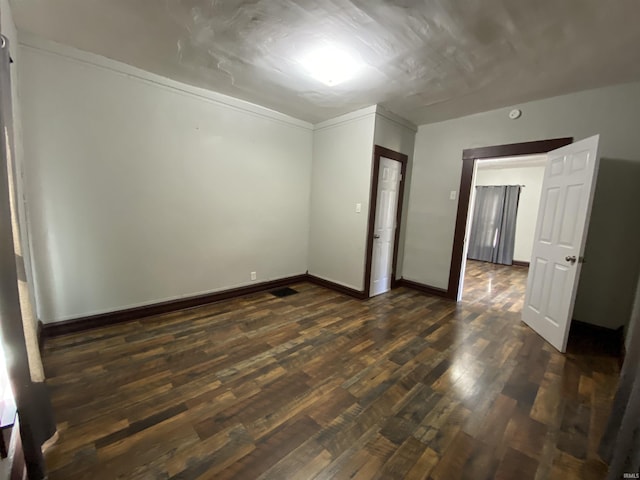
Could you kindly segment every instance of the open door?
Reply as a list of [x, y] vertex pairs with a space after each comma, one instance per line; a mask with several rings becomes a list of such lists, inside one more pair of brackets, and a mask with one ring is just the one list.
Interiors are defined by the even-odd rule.
[[599, 135], [586, 139], [549, 152], [543, 185], [522, 317], [523, 321], [561, 352], [565, 352], [570, 327], [588, 227], [599, 160], [598, 155]]

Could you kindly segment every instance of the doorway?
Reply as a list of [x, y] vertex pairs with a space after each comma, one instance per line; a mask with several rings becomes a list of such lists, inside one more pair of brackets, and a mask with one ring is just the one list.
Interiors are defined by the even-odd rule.
[[469, 303], [516, 312], [521, 312], [526, 289], [526, 284], [547, 157], [545, 154], [479, 159], [474, 168], [469, 208], [463, 270], [460, 298]]
[[405, 179], [408, 156], [377, 145], [374, 148], [368, 227], [367, 250], [365, 262], [365, 292], [367, 297], [383, 294], [396, 286], [396, 276]]
[[[540, 209], [536, 224], [530, 267], [522, 312], [523, 321], [560, 352], [565, 352], [572, 320], [573, 310], [583, 258], [599, 161], [599, 134], [549, 151], [541, 194]], [[465, 255], [468, 212], [470, 189], [461, 187], [461, 202], [458, 206], [458, 219], [463, 221], [456, 225], [456, 239], [458, 243], [453, 245], [455, 258], [461, 261], [458, 272], [453, 272], [454, 260], [452, 258], [452, 274], [457, 273], [458, 278], [450, 278], [450, 291], [457, 288], [456, 299], [461, 299], [463, 276], [459, 274], [464, 268], [463, 259]], [[477, 155], [477, 149], [465, 152], [461, 186], [472, 186], [477, 160], [493, 155]], [[493, 150], [514, 150], [513, 145], [480, 149], [485, 152]], [[541, 145], [564, 141], [560, 140], [542, 142]], [[523, 148], [517, 148], [518, 153], [522, 153]]]
[[460, 300], [462, 291], [461, 285], [463, 278], [465, 240], [474, 173], [477, 161], [483, 159], [491, 159], [529, 155], [544, 154], [573, 142], [572, 137], [547, 140], [477, 148], [464, 150], [462, 155], [463, 165], [462, 169], [457, 212], [448, 286], [446, 296], [451, 299]]

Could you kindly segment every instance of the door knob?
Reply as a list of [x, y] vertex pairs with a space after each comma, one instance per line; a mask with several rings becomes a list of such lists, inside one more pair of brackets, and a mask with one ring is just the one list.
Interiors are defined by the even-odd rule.
[[566, 261], [571, 263], [572, 264], [573, 264], [577, 261], [576, 256], [566, 256], [565, 259]]
[[380, 235], [376, 234], [374, 234], [373, 238], [375, 239], [379, 239], [380, 237]]

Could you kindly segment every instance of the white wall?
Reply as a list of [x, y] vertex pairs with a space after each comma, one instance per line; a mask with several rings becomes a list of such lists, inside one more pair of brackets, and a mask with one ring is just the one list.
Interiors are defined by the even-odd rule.
[[[360, 291], [364, 289], [364, 280], [369, 204], [372, 175], [373, 144], [382, 146], [409, 156], [409, 169], [413, 152], [416, 127], [409, 122], [377, 106], [373, 106], [315, 125], [310, 219], [309, 266], [310, 274]], [[361, 212], [356, 214], [356, 203], [361, 203]], [[399, 259], [402, 254], [402, 236], [400, 240]], [[408, 186], [405, 191], [405, 202], [408, 202]]]
[[374, 144], [408, 155], [410, 164], [413, 156], [415, 144], [415, 135], [417, 131], [417, 127], [408, 121], [388, 111], [377, 105], [376, 110], [376, 115], [374, 135]]
[[53, 322], [250, 284], [250, 271], [256, 271], [258, 282], [304, 273], [307, 267], [310, 181], [312, 152], [312, 126], [299, 120], [221, 95], [193, 88], [90, 54], [31, 38], [20, 50], [20, 74], [25, 132], [25, 157], [28, 176], [27, 189], [32, 236], [37, 304], [42, 321]]
[[[357, 290], [363, 290], [368, 217], [376, 106], [357, 111], [317, 125], [314, 133], [308, 263], [310, 274]], [[361, 213], [356, 213], [356, 203], [361, 203]]]
[[[190, 87], [93, 55], [28, 38], [19, 53], [26, 142], [25, 157], [37, 303], [41, 319], [50, 322], [248, 284], [250, 271], [258, 271], [258, 281], [305, 272], [360, 290], [363, 282], [372, 149], [374, 142], [406, 153], [413, 138], [374, 106], [316, 126], [315, 133], [307, 123], [238, 100]], [[593, 254], [602, 248], [618, 252], [614, 259], [595, 254], [584, 267], [576, 308], [576, 318], [612, 326], [629, 308], [634, 288], [626, 289], [627, 279], [639, 269], [640, 253], [630, 251], [628, 239], [640, 239], [637, 226], [612, 221], [611, 208], [623, 216], [622, 203], [637, 199], [627, 186], [634, 183], [640, 153], [635, 121], [640, 101], [640, 84], [630, 84], [522, 104], [523, 116], [515, 122], [507, 119], [508, 108], [420, 127], [416, 140], [406, 212], [403, 277], [443, 289], [447, 284], [457, 202], [449, 200], [449, 191], [458, 189], [463, 148], [567, 136], [578, 139], [601, 132], [603, 159], [587, 250]], [[362, 213], [355, 214], [355, 203], [362, 203]], [[602, 274], [610, 281], [603, 290]], [[610, 237], [625, 240], [612, 244]]]
[[456, 215], [457, 201], [449, 201], [449, 191], [459, 189], [463, 149], [560, 137], [573, 137], [577, 140], [599, 133], [602, 160], [587, 247], [587, 262], [583, 267], [574, 318], [605, 326], [620, 326], [629, 316], [640, 259], [640, 251], [634, 248], [640, 241], [640, 224], [637, 220], [638, 181], [640, 168], [640, 136], [638, 132], [638, 113], [640, 109], [640, 82], [582, 92], [519, 105], [523, 113], [521, 118], [515, 121], [508, 118], [510, 107], [420, 127], [417, 134], [408, 217], [403, 272], [405, 278], [440, 288], [447, 288]]
[[482, 162], [478, 162], [478, 168], [476, 174], [476, 185], [526, 185], [521, 190], [518, 207], [515, 235], [514, 260], [526, 262], [530, 262], [541, 192], [545, 169], [544, 165], [527, 167], [482, 168]]
[[403, 199], [403, 213], [399, 243], [398, 254], [398, 262], [396, 274], [396, 278], [402, 277], [402, 269], [407, 219], [407, 209], [409, 202], [411, 172], [413, 163], [413, 154], [415, 146], [415, 138], [417, 127], [408, 121], [397, 116], [385, 110], [378, 106], [376, 116], [374, 136], [374, 144], [381, 146], [408, 156], [408, 161], [406, 173], [404, 194]]

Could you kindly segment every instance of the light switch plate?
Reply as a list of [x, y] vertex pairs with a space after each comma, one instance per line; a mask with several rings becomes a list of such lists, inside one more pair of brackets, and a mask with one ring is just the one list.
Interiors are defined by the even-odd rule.
[[360, 203], [356, 203], [355, 210], [356, 213], [361, 213], [362, 208], [362, 204]]
[[456, 200], [456, 198], [457, 192], [455, 190], [450, 192], [450, 200]]

